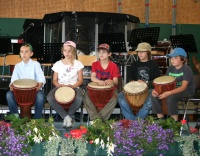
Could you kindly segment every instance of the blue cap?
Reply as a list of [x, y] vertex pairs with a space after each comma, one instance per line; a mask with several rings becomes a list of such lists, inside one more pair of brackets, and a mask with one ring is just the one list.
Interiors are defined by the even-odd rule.
[[166, 55], [167, 57], [171, 57], [182, 56], [186, 58], [187, 58], [187, 55], [184, 49], [182, 48], [177, 48], [173, 49], [172, 53]]

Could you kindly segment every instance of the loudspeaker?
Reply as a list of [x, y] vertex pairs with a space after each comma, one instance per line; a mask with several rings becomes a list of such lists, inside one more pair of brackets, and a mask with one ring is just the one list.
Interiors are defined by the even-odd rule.
[[7, 79], [1, 78], [0, 81], [0, 97], [1, 99], [0, 104], [3, 105], [7, 105], [6, 94], [9, 89], [10, 78], [9, 80], [9, 78]]

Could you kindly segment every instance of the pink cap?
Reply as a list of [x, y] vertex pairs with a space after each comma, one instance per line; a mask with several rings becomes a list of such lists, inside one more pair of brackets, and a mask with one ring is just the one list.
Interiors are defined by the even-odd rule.
[[63, 44], [68, 46], [69, 46], [69, 45], [75, 48], [76, 48], [76, 44], [72, 41], [67, 41]]

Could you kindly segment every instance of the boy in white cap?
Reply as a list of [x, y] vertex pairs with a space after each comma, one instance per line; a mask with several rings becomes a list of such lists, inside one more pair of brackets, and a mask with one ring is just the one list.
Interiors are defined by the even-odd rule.
[[[149, 43], [144, 42], [139, 44], [138, 45], [136, 50], [135, 50], [138, 54], [138, 56], [139, 60], [132, 63], [130, 73], [131, 71], [131, 79], [134, 81], [143, 82], [147, 83], [148, 86], [152, 86], [152, 81], [156, 78], [160, 76], [160, 72], [158, 64], [155, 61], [151, 60], [151, 47]], [[145, 119], [148, 115], [151, 109], [152, 104], [151, 103], [150, 97], [151, 93], [151, 89], [149, 87], [149, 93], [148, 97], [143, 106], [136, 115], [134, 115], [132, 110], [127, 101], [125, 97], [124, 92], [121, 92], [118, 96], [118, 102], [122, 110], [122, 112], [126, 119], [133, 120], [137, 119], [138, 118]]]
[[152, 92], [152, 97], [151, 95], [153, 113], [156, 113], [158, 118], [164, 118], [164, 115], [162, 114], [161, 107], [161, 99], [167, 98], [166, 99], [166, 100], [168, 107], [168, 115], [170, 115], [176, 121], [178, 121], [178, 100], [179, 102], [182, 98], [186, 98], [189, 97], [193, 95], [195, 90], [193, 79], [193, 74], [192, 70], [189, 66], [185, 64], [187, 57], [187, 55], [184, 49], [180, 48], [175, 48], [171, 54], [167, 54], [167, 58], [168, 56], [172, 65], [167, 69], [166, 74], [168, 76], [172, 76], [176, 78], [176, 88], [170, 91], [167, 91], [159, 95], [158, 94], [154, 89]]
[[[70, 41], [66, 41], [63, 46], [63, 51], [64, 59], [57, 61], [52, 68], [54, 72], [53, 77], [53, 83], [55, 87], [55, 88], [51, 90], [47, 96], [47, 100], [54, 110], [64, 119], [63, 123], [63, 127], [70, 128], [71, 128], [74, 122], [75, 122], [74, 115], [78, 108], [79, 109], [82, 103], [82, 97], [83, 97], [81, 88], [79, 87], [82, 85], [83, 81], [83, 70], [84, 66], [83, 65], [80, 61], [76, 60], [76, 45], [74, 42]], [[55, 100], [54, 95], [57, 89], [64, 86], [72, 87], [75, 91], [75, 100], [74, 100], [67, 113], [65, 110], [59, 103]]]

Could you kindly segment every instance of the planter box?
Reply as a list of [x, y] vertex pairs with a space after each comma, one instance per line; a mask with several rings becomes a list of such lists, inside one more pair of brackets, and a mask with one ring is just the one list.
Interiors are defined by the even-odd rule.
[[[166, 150], [162, 152], [158, 151], [153, 151], [147, 154], [146, 156], [153, 156], [158, 155], [162, 153], [165, 156], [174, 156], [174, 155], [178, 156], [182, 156], [182, 152], [180, 148], [179, 147], [179, 143], [175, 142], [174, 144], [170, 145], [170, 149], [171, 150], [167, 151]], [[105, 150], [101, 148], [99, 148], [93, 144], [88, 144], [87, 146], [88, 154], [86, 155], [91, 156], [95, 156], [93, 155], [100, 156], [107, 156], [107, 154], [106, 150]], [[33, 147], [32, 156], [43, 156], [45, 152], [45, 150], [43, 148], [43, 143], [39, 143], [41, 144], [35, 144]], [[195, 149], [198, 151], [200, 148], [199, 148], [198, 144], [195, 143]], [[122, 154], [121, 156], [123, 156]]]

